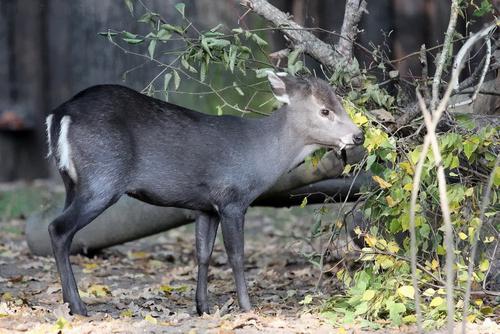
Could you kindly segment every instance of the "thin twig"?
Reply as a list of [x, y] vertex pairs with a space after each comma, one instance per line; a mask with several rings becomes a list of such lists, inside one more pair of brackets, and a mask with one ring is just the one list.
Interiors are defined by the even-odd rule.
[[[458, 52], [454, 61], [451, 79], [441, 100], [434, 112], [428, 128], [428, 132], [434, 132], [436, 127], [439, 122], [442, 115], [448, 106], [448, 102], [454, 87], [458, 85], [458, 78], [463, 66], [465, 56], [470, 48], [479, 40], [487, 35], [496, 27], [496, 23], [493, 23], [480, 31], [476, 34], [471, 36]], [[411, 239], [416, 238], [415, 232], [415, 220], [416, 204], [419, 190], [420, 178], [425, 160], [431, 143], [431, 139], [429, 134], [425, 136], [423, 146], [415, 173], [410, 206], [410, 229]], [[416, 239], [412, 240], [412, 268], [413, 282], [415, 290], [416, 299], [416, 306], [419, 302], [418, 295], [418, 287], [416, 284]], [[452, 276], [453, 270], [452, 263], [449, 261], [453, 256], [452, 252], [453, 244], [448, 248], [448, 243], [446, 245], [448, 249], [447, 254], [447, 291], [452, 290], [452, 282], [448, 283]], [[449, 311], [448, 316], [448, 330], [453, 332], [453, 316]], [[448, 308], [453, 309], [452, 296], [448, 293], [447, 300]], [[417, 96], [420, 96], [419, 101], [423, 112], [426, 108], [417, 89]], [[421, 321], [417, 316], [417, 324], [419, 332], [422, 332]], [[450, 238], [446, 238], [446, 242], [451, 242]], [[450, 231], [446, 228], [445, 236]]]
[[426, 51], [425, 44], [422, 44], [421, 46], [419, 58], [421, 65], [422, 69], [421, 76], [421, 83], [423, 87], [424, 97], [427, 103], [429, 102], [431, 97], [430, 92], [428, 85], [428, 68], [427, 55]]
[[493, 184], [494, 176], [496, 169], [500, 162], [500, 156], [497, 157], [495, 164], [489, 177], [488, 182], [485, 188], [480, 210], [480, 219], [479, 226], [477, 226], [474, 235], [473, 244], [470, 256], [469, 257], [468, 272], [468, 276], [465, 295], [464, 299], [464, 303], [462, 325], [462, 334], [465, 334], [466, 330], [466, 321], [468, 313], [468, 309], [470, 301], [471, 288], [471, 284], [476, 253], [477, 251], [477, 245], [479, 241], [480, 232], [485, 215], [486, 210], [489, 205], [490, 201], [490, 195]]
[[455, 254], [454, 253], [453, 230], [446, 186], [446, 179], [437, 137], [435, 131], [436, 127], [433, 123], [433, 119], [430, 114], [420, 93], [417, 90], [417, 97], [424, 117], [424, 121], [427, 129], [427, 133], [426, 138], [430, 138], [429, 139], [437, 169], [438, 187], [439, 191], [440, 203], [445, 230], [445, 235], [444, 242], [446, 246], [446, 291], [447, 309], [448, 313], [447, 317], [448, 323], [448, 333], [453, 334], [454, 316], [453, 318], [454, 310], [453, 285], [454, 285], [454, 271], [453, 267]]
[[491, 54], [491, 40], [487, 37], [486, 44], [487, 48], [483, 70], [480, 77], [478, 84], [471, 98], [464, 101], [459, 102], [449, 107], [451, 108], [455, 108], [459, 106], [467, 105], [472, 103], [476, 100], [482, 86], [488, 70], [490, 64]]

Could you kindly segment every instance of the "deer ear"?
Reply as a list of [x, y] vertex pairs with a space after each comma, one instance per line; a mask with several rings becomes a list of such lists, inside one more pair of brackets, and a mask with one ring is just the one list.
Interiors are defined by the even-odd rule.
[[268, 79], [272, 88], [273, 93], [277, 100], [281, 102], [286, 104], [290, 104], [290, 100], [289, 96], [287, 92], [285, 81], [281, 78], [287, 75], [286, 73], [275, 73], [269, 70], [268, 75]]

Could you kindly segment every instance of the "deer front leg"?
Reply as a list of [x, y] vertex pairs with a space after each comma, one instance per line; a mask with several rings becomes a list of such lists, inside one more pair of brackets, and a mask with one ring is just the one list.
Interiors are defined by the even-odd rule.
[[244, 273], [244, 216], [245, 210], [238, 208], [227, 208], [221, 212], [221, 224], [225, 248], [228, 256], [229, 262], [232, 268], [233, 272], [240, 309], [246, 311], [250, 310], [251, 306], [248, 294]]

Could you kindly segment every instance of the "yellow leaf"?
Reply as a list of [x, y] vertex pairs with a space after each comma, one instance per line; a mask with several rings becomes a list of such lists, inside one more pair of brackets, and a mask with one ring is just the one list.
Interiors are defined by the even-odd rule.
[[1, 299], [5, 301], [9, 301], [13, 299], [13, 297], [11, 293], [10, 292], [6, 292], [2, 294], [2, 298]]
[[476, 320], [476, 315], [474, 314], [469, 314], [466, 319], [467, 319], [467, 322], [472, 323]]
[[490, 264], [488, 259], [485, 259], [480, 263], [479, 268], [481, 272], [486, 272], [489, 268]]
[[412, 165], [407, 161], [406, 161], [399, 164], [402, 169], [410, 176], [414, 174], [414, 170]]
[[354, 231], [354, 232], [358, 237], [362, 232], [359, 226], [356, 226], [353, 231]]
[[375, 246], [377, 242], [377, 238], [371, 235], [367, 235], [366, 237], [365, 235], [365, 240], [366, 244], [370, 246], [371, 247], [375, 247]]
[[56, 330], [57, 330], [60, 332], [62, 332], [63, 329], [71, 329], [71, 326], [69, 322], [63, 317], [59, 317], [56, 322], [55, 325]]
[[318, 167], [321, 157], [317, 155], [313, 155], [310, 160], [313, 168], [316, 169]]
[[367, 290], [363, 293], [362, 300], [364, 301], [368, 301], [374, 298], [375, 294], [376, 291], [374, 290]]
[[402, 318], [403, 322], [403, 323], [407, 324], [416, 323], [417, 319], [416, 320], [416, 315], [412, 314], [411, 314], [409, 315], [408, 315]]
[[467, 189], [464, 193], [465, 196], [469, 197], [473, 195], [474, 188], [472, 187], [471, 187]]
[[380, 264], [383, 269], [387, 269], [393, 267], [394, 265], [394, 263], [390, 256], [386, 256], [379, 260], [379, 262]]
[[489, 236], [484, 238], [484, 243], [490, 243], [494, 241], [495, 239], [495, 237], [493, 236]]
[[440, 297], [436, 297], [434, 298], [433, 298], [430, 304], [430, 307], [437, 307], [443, 304], [444, 303], [444, 299]]
[[433, 270], [437, 270], [435, 269], [439, 268], [439, 261], [435, 259], [433, 259], [431, 263], [431, 267]]
[[150, 253], [141, 251], [137, 251], [139, 252], [130, 252], [128, 255], [129, 258], [133, 260], [142, 259], [144, 259], [150, 257]]
[[390, 243], [389, 241], [387, 248], [389, 251], [389, 252], [393, 253], [397, 253], [398, 252], [400, 248], [399, 248], [398, 244], [392, 241]]
[[458, 235], [461, 240], [465, 240], [467, 239], [467, 235], [465, 233], [461, 232], [458, 234]]
[[124, 318], [131, 317], [133, 316], [133, 311], [129, 309], [128, 309], [126, 310], [125, 310], [120, 313], [120, 317], [126, 317]]
[[384, 189], [388, 188], [392, 186], [392, 184], [386, 181], [380, 177], [376, 175], [372, 176], [373, 180], [380, 186], [380, 188]]
[[152, 324], [157, 324], [158, 320], [150, 315], [151, 314], [147, 314], [144, 319], [145, 320]]
[[434, 289], [430, 288], [426, 289], [422, 294], [424, 295], [422, 296], [431, 297], [437, 292]]
[[345, 334], [348, 332], [344, 329], [346, 328], [341, 327], [340, 326], [337, 330], [338, 333], [341, 334]]
[[414, 298], [415, 291], [413, 287], [414, 286], [406, 285], [405, 286], [401, 286], [401, 287], [397, 289], [398, 294], [401, 296], [412, 299]]
[[99, 284], [93, 284], [95, 285], [91, 285], [87, 290], [87, 292], [89, 295], [93, 295], [96, 297], [103, 297], [107, 296], [110, 292], [110, 290], [108, 286]]
[[342, 173], [344, 175], [350, 174], [348, 173], [351, 171], [352, 167], [352, 165], [348, 164], [346, 164]]
[[170, 285], [163, 285], [161, 286], [160, 286], [159, 290], [166, 294], [170, 294], [175, 291], [178, 292], [186, 292], [188, 288], [186, 285], [176, 286], [175, 287]]
[[481, 306], [483, 305], [483, 300], [479, 299], [476, 299], [474, 302], [476, 305]]
[[86, 263], [82, 266], [84, 266], [83, 272], [86, 273], [90, 273], [98, 269], [98, 265], [94, 263]]
[[398, 203], [395, 201], [394, 200], [389, 194], [388, 196], [385, 197], [387, 198], [385, 198], [388, 205], [388, 206], [392, 208], [393, 207]]
[[361, 113], [359, 111], [357, 114], [356, 112], [352, 118], [352, 119], [355, 124], [359, 126], [366, 124], [368, 122], [368, 118]]
[[411, 182], [406, 184], [403, 187], [403, 189], [409, 192], [411, 192], [413, 188], [413, 184]]

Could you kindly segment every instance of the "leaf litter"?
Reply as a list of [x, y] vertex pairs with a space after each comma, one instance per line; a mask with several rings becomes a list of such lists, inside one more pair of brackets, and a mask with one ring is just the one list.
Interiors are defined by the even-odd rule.
[[[254, 306], [253, 312], [241, 313], [237, 306], [234, 283], [219, 233], [212, 257], [209, 278], [209, 292], [212, 314], [199, 317], [195, 312], [194, 297], [196, 282], [196, 267], [193, 226], [182, 227], [141, 240], [106, 249], [92, 257], [72, 256], [71, 260], [82, 298], [87, 305], [90, 317], [72, 316], [67, 304], [62, 304], [61, 288], [53, 259], [31, 255], [23, 236], [24, 219], [18, 218], [0, 221], [0, 333], [220, 333], [377, 333], [372, 330], [362, 330], [354, 326], [336, 327], [315, 312], [322, 299], [330, 294], [339, 293], [334, 272], [323, 278], [318, 286], [320, 271], [303, 256], [312, 247], [298, 237], [308, 235], [313, 224], [311, 212], [299, 215], [289, 209], [278, 210], [258, 208], [249, 210], [245, 231], [246, 273], [250, 296]], [[496, 323], [487, 323], [475, 331], [485, 333], [499, 329]], [[383, 333], [411, 333], [415, 328], [400, 328], [392, 330], [383, 329]]]

